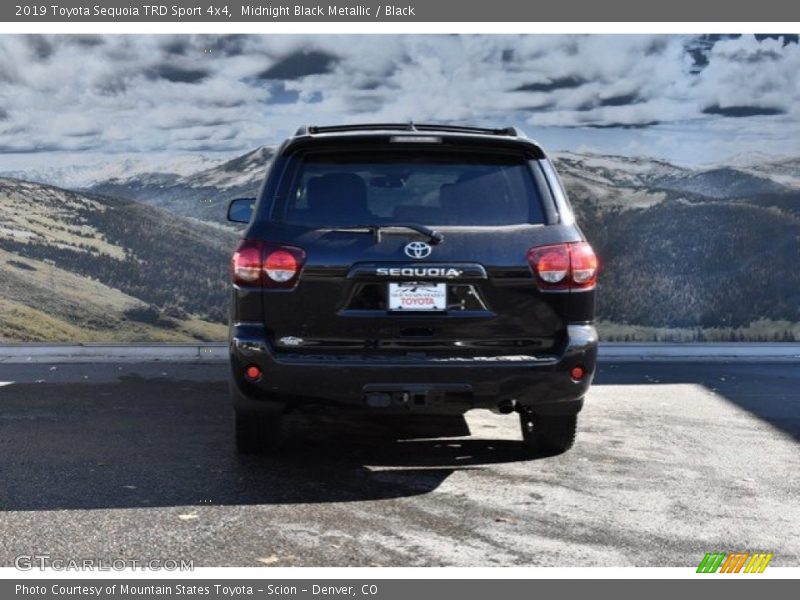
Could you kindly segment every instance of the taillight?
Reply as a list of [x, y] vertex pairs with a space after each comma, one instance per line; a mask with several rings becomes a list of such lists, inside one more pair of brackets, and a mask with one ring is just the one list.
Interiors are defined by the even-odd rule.
[[571, 243], [557, 244], [531, 248], [528, 253], [528, 261], [536, 277], [540, 288], [549, 290], [592, 289], [596, 284], [598, 268], [598, 261], [590, 245], [586, 242], [575, 242]]
[[557, 284], [565, 280], [569, 274], [570, 264], [570, 255], [568, 246], [564, 245], [552, 246], [543, 248], [543, 252], [539, 253], [536, 258], [535, 265], [536, 272], [542, 280], [548, 284]]
[[231, 275], [233, 283], [245, 286], [259, 286], [275, 289], [286, 289], [295, 287], [305, 261], [305, 252], [299, 248], [254, 240], [242, 240], [234, 252], [232, 259]]
[[264, 271], [268, 278], [277, 283], [284, 283], [292, 279], [298, 273], [298, 262], [294, 255], [290, 252], [283, 249], [272, 251], [267, 255], [264, 261]]
[[595, 286], [598, 272], [598, 260], [591, 246], [585, 242], [575, 243], [570, 245], [571, 253], [571, 267], [573, 284], [581, 288], [590, 288]]
[[243, 240], [237, 247], [233, 255], [232, 262], [232, 279], [234, 283], [245, 285], [252, 285], [260, 283], [261, 277], [261, 271], [262, 251], [259, 244]]

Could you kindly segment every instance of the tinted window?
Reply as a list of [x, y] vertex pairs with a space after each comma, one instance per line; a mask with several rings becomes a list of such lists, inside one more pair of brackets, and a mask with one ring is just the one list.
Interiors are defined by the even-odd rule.
[[288, 223], [318, 227], [411, 222], [429, 225], [474, 226], [508, 225], [543, 222], [541, 202], [528, 164], [523, 156], [482, 154], [408, 151], [403, 153], [336, 153], [307, 155], [302, 161], [279, 211], [278, 218]]

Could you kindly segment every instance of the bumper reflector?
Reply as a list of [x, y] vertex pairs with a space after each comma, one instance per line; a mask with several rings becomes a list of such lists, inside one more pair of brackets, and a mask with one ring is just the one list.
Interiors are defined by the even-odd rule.
[[245, 377], [248, 381], [253, 382], [257, 381], [261, 378], [262, 374], [261, 370], [258, 366], [254, 365], [249, 365], [245, 370]]
[[577, 381], [581, 381], [586, 375], [586, 371], [584, 367], [579, 364], [571, 369], [570, 374], [573, 380]]

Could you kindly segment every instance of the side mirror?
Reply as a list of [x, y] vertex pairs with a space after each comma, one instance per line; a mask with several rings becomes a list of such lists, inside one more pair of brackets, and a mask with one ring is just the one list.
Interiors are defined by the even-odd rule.
[[249, 223], [253, 213], [256, 200], [255, 198], [238, 198], [230, 201], [227, 214], [227, 219], [232, 222], [241, 223]]

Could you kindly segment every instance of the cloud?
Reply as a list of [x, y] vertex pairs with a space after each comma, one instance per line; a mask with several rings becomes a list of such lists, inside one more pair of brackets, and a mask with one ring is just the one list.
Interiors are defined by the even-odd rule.
[[191, 39], [189, 37], [177, 36], [169, 36], [164, 42], [161, 47], [167, 55], [180, 56], [185, 56], [191, 51], [192, 45]]
[[[303, 123], [322, 124], [361, 121], [432, 121], [521, 126], [533, 134], [574, 144], [579, 133], [593, 144], [701, 155], [712, 141], [716, 148], [769, 147], [781, 139], [786, 152], [800, 153], [800, 91], [795, 78], [800, 69], [800, 46], [792, 36], [537, 35], [438, 36], [396, 35], [366, 36], [149, 35], [103, 36], [79, 35], [37, 36], [1, 35], [0, 44], [0, 147], [8, 151], [206, 152], [237, 152], [276, 142]], [[692, 150], [684, 139], [696, 140]]]
[[25, 38], [27, 42], [32, 55], [39, 60], [45, 60], [51, 57], [55, 51], [54, 44], [45, 36], [36, 34], [38, 35], [30, 35]]
[[187, 69], [169, 64], [160, 64], [148, 70], [147, 75], [151, 78], [161, 78], [171, 82], [190, 83], [197, 83], [202, 81], [208, 77], [209, 71], [202, 69]]
[[82, 47], [87, 48], [94, 48], [100, 46], [104, 44], [104, 40], [102, 37], [91, 35], [75, 35], [70, 38], [73, 43]]
[[761, 41], [767, 39], [772, 39], [779, 40], [785, 46], [789, 44], [796, 44], [800, 43], [800, 35], [795, 33], [793, 34], [756, 34], [755, 36], [756, 40]]
[[[230, 35], [215, 36], [207, 35], [198, 36], [197, 41], [198, 45], [209, 51], [209, 53], [228, 57], [240, 56], [245, 53], [248, 47], [248, 36], [232, 34]], [[179, 35], [178, 40], [186, 40], [187, 38]]]
[[758, 116], [768, 116], [785, 114], [785, 111], [779, 108], [743, 105], [723, 107], [718, 105], [714, 105], [703, 109], [703, 114], [716, 115], [720, 115], [728, 117], [740, 118]]
[[299, 51], [282, 58], [273, 65], [260, 73], [258, 77], [262, 79], [275, 79], [294, 80], [311, 75], [315, 75], [329, 73], [336, 62], [336, 56], [323, 52], [311, 50], [312, 51]]
[[71, 113], [61, 113], [52, 125], [54, 132], [62, 136], [83, 138], [91, 136], [96, 136], [102, 133], [102, 129], [97, 121], [86, 115]]
[[[709, 64], [698, 77], [697, 85], [692, 90], [704, 111], [709, 107], [722, 107], [723, 111], [717, 111], [709, 114], [726, 116], [725, 107], [739, 108], [750, 107], [759, 107], [759, 111], [733, 111], [732, 117], [755, 116], [763, 114], [787, 115], [786, 121], [798, 122], [799, 113], [800, 89], [797, 85], [796, 73], [800, 71], [800, 47], [796, 44], [784, 45], [781, 40], [769, 38], [759, 41], [753, 35], [731, 40], [725, 40], [717, 43], [709, 54]], [[769, 109], [765, 113], [762, 108]]]
[[601, 106], [625, 106], [639, 103], [639, 96], [635, 93], [630, 93], [628, 94], [622, 94], [600, 99], [598, 104]]
[[626, 123], [620, 122], [598, 123], [591, 123], [584, 125], [587, 127], [599, 129], [615, 129], [619, 128], [624, 129], [643, 129], [656, 126], [661, 123], [658, 121], [649, 121], [651, 122]]
[[573, 76], [554, 79], [546, 82], [530, 83], [521, 85], [513, 90], [515, 91], [528, 92], [549, 92], [561, 89], [569, 89], [585, 85], [586, 81]]

